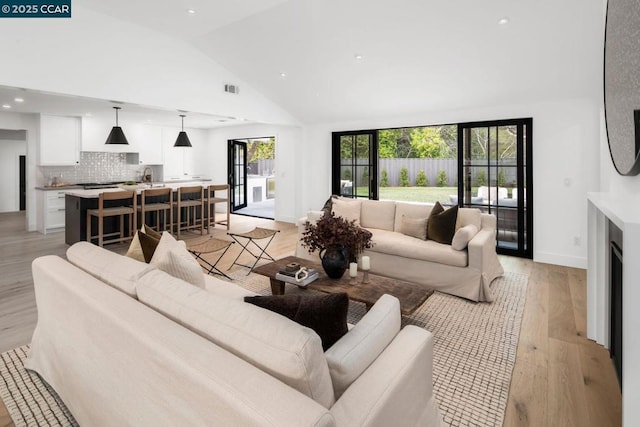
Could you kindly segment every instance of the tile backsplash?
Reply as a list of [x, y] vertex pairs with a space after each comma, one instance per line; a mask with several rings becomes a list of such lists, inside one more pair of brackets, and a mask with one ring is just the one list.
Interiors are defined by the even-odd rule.
[[[145, 166], [127, 163], [126, 153], [92, 152], [81, 152], [79, 164], [75, 166], [38, 166], [37, 185], [47, 185], [53, 177], [57, 177], [58, 181], [73, 183], [96, 183], [118, 181], [140, 181]], [[153, 171], [154, 180], [162, 180], [162, 166], [150, 166]]]

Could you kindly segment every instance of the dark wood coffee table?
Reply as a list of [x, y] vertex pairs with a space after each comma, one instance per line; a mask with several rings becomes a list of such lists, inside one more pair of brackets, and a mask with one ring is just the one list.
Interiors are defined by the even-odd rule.
[[335, 293], [344, 292], [348, 294], [349, 299], [364, 303], [368, 309], [384, 294], [389, 294], [399, 299], [402, 314], [407, 315], [412, 313], [419, 307], [433, 294], [433, 290], [426, 289], [416, 284], [369, 273], [369, 283], [361, 283], [363, 274], [360, 270], [358, 274], [357, 284], [350, 284], [350, 278], [347, 273], [340, 279], [331, 279], [324, 272], [321, 265], [305, 259], [291, 256], [254, 268], [253, 272], [270, 278], [272, 295], [283, 295], [285, 290], [285, 283], [275, 278], [280, 269], [290, 263], [294, 262], [306, 267], [315, 268], [319, 273], [318, 279], [309, 284], [306, 288], [326, 293]]

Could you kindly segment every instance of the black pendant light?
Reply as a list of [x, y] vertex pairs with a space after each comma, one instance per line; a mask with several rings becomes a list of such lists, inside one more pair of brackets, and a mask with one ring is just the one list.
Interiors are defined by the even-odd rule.
[[122, 108], [114, 106], [116, 113], [116, 126], [113, 127], [105, 143], [106, 144], [116, 144], [129, 145], [128, 141], [122, 129], [118, 124], [118, 110]]
[[178, 136], [175, 142], [174, 147], [192, 147], [192, 146], [186, 132], [184, 130], [184, 117], [186, 117], [186, 115], [182, 114], [180, 116], [182, 119], [182, 130], [180, 131]]

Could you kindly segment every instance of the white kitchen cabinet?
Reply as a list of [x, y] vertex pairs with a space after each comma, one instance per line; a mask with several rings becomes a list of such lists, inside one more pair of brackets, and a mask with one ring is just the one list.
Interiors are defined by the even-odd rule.
[[[135, 152], [131, 145], [121, 144], [105, 144], [107, 138], [115, 122], [109, 122], [98, 119], [94, 117], [83, 117], [81, 129], [81, 151], [96, 152], [115, 152], [120, 153]], [[128, 127], [122, 126], [122, 128], [128, 141], [131, 143]]]
[[44, 234], [55, 231], [62, 231], [65, 227], [65, 191], [57, 190], [44, 191], [40, 189], [37, 193], [37, 230]]
[[45, 166], [53, 166], [76, 165], [79, 161], [81, 130], [81, 123], [80, 118], [74, 117], [40, 115], [40, 132], [38, 156], [38, 164]]
[[164, 157], [163, 155], [162, 140], [162, 130], [159, 126], [139, 125], [130, 127], [130, 132], [127, 136], [132, 148], [132, 152], [139, 152], [139, 165], [162, 165]]
[[186, 177], [198, 179], [194, 177], [206, 176], [207, 167], [210, 163], [210, 159], [208, 159], [205, 142], [204, 132], [200, 130], [189, 130], [188, 134], [193, 147], [173, 147], [178, 134], [179, 129], [163, 128], [162, 132], [162, 136], [164, 156], [164, 163], [163, 172], [165, 180], [178, 179], [182, 179]]

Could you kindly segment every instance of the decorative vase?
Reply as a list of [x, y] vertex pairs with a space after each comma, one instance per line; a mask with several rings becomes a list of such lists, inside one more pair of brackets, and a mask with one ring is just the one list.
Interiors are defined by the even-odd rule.
[[342, 277], [348, 267], [349, 261], [349, 257], [348, 250], [342, 245], [332, 245], [320, 251], [320, 256], [323, 268], [329, 278], [338, 279]]

